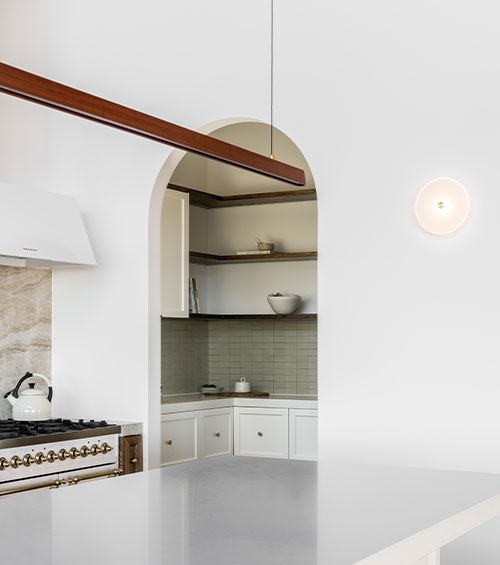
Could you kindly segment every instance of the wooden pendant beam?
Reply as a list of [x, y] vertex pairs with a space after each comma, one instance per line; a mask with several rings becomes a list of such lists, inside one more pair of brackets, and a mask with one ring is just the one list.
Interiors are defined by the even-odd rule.
[[95, 96], [0, 62], [0, 92], [14, 96], [134, 134], [174, 147], [298, 186], [305, 186], [305, 174], [303, 170], [220, 140]]

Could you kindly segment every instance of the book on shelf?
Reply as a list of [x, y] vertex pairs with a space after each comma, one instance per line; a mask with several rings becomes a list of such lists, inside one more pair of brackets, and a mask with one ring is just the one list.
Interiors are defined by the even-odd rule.
[[196, 278], [192, 277], [189, 280], [189, 313], [200, 313], [200, 306], [199, 297], [198, 282]]
[[269, 250], [259, 251], [261, 250], [251, 250], [247, 251], [238, 251], [237, 250], [236, 255], [267, 255], [271, 254], [271, 251]]

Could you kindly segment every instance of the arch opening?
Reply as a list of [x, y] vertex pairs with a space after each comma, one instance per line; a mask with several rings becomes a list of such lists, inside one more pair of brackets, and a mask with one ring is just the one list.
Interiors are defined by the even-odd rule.
[[[203, 265], [198, 262], [190, 263], [190, 276], [198, 280], [201, 312], [212, 316], [238, 314], [243, 316], [219, 324], [219, 318], [204, 319], [199, 317], [180, 318], [175, 322], [157, 315], [162, 309], [161, 284], [161, 212], [167, 187], [193, 189], [199, 192], [224, 197], [291, 191], [284, 183], [219, 163], [179, 150], [173, 150], [166, 160], [157, 178], [151, 197], [149, 215], [149, 446], [149, 468], [160, 466], [160, 425], [161, 391], [167, 395], [196, 392], [201, 384], [215, 384], [231, 390], [236, 377], [244, 376], [251, 382], [253, 390], [278, 394], [299, 394], [313, 397], [317, 396], [317, 270], [315, 260], [308, 260], [215, 265]], [[224, 256], [253, 248], [255, 238], [275, 242], [276, 250], [285, 253], [317, 251], [317, 208], [315, 199], [294, 202], [291, 196], [290, 201], [210, 209], [202, 206], [190, 206], [190, 251]], [[269, 124], [248, 118], [229, 118], [209, 123], [198, 131], [264, 154], [269, 154]], [[305, 169], [306, 185], [300, 191], [315, 191], [314, 181], [309, 165], [299, 148], [279, 129], [273, 128], [275, 158]], [[187, 359], [161, 364], [161, 359], [167, 359], [173, 353], [165, 350], [167, 341], [160, 336], [179, 326], [179, 321], [186, 324], [185, 335], [198, 336], [192, 366]], [[209, 362], [208, 349], [215, 344], [209, 337], [225, 330], [230, 343], [232, 328], [250, 332], [249, 346], [220, 353], [219, 372]], [[267, 293], [300, 294], [303, 299], [296, 317], [276, 320], [259, 316], [274, 315], [267, 301]], [[254, 347], [269, 331], [281, 333], [286, 323], [289, 327], [287, 353], [283, 356], [277, 347]], [[298, 349], [300, 340], [311, 345], [311, 349]], [[173, 366], [186, 366], [186, 373], [178, 372]], [[252, 350], [252, 335], [256, 340]], [[187, 356], [191, 355], [189, 342]], [[307, 362], [302, 359], [305, 351]]]

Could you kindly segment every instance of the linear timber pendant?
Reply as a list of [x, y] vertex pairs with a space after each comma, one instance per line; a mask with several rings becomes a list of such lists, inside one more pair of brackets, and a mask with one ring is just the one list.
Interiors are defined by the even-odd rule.
[[0, 62], [0, 92], [14, 96], [134, 134], [174, 147], [269, 177], [299, 186], [305, 186], [305, 172], [301, 169], [220, 140], [95, 96]]

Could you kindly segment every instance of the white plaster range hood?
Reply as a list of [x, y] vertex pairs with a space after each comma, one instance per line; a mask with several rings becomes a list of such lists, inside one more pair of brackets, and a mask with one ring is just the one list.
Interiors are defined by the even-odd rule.
[[47, 192], [40, 190], [32, 190], [0, 182], [0, 265], [39, 267], [52, 267], [70, 265], [96, 265], [95, 257], [84, 224], [75, 200], [70, 196]]

